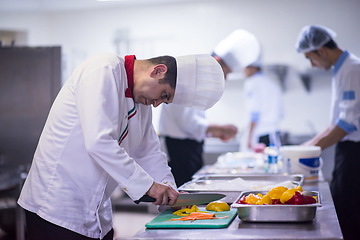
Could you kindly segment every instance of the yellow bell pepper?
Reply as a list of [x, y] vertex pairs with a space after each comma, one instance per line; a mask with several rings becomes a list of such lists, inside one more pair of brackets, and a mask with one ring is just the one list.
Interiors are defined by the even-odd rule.
[[296, 190], [300, 192], [303, 192], [303, 190], [301, 186], [299, 185], [295, 187]]
[[295, 194], [296, 191], [299, 191], [294, 188], [290, 188], [292, 189], [289, 189], [282, 194], [280, 198], [280, 202], [284, 204], [286, 202], [292, 198]]
[[220, 211], [229, 211], [230, 209], [229, 205], [225, 202], [220, 200], [219, 201], [215, 201], [211, 202], [206, 206], [206, 210], [219, 212]]
[[280, 186], [278, 187], [273, 188], [266, 194], [269, 195], [271, 199], [280, 199], [281, 195], [289, 189], [283, 186]]
[[270, 205], [272, 204], [272, 200], [270, 196], [271, 195], [266, 195], [262, 197], [261, 200], [260, 199], [257, 203], [256, 201], [256, 205], [263, 205], [265, 204]]
[[189, 216], [191, 212], [199, 212], [208, 213], [205, 211], [200, 211], [198, 207], [195, 205], [194, 205], [190, 208], [185, 208], [178, 210], [174, 212], [173, 211], [173, 215], [182, 216]]
[[258, 195], [256, 195], [252, 193], [250, 194], [245, 198], [245, 202], [249, 204], [255, 204], [260, 200], [261, 200], [262, 197]]

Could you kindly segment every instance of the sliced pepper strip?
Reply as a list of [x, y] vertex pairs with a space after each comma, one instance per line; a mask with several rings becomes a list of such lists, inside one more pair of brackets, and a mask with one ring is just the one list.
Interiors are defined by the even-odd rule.
[[219, 217], [215, 217], [217, 216], [213, 213], [208, 213], [192, 212], [189, 216], [178, 218], [176, 218], [168, 220], [166, 221], [190, 221], [192, 222], [196, 220], [216, 219], [220, 219], [227, 218], [230, 216]]
[[188, 216], [191, 215], [189, 214], [193, 212], [197, 212], [208, 213], [205, 211], [199, 211], [199, 208], [195, 205], [193, 205], [190, 210], [190, 208], [185, 208], [178, 210], [174, 212], [173, 211], [173, 215], [182, 216]]

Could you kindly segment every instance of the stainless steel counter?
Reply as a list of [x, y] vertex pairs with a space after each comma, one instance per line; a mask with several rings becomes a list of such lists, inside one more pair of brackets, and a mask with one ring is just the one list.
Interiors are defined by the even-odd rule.
[[[328, 183], [325, 182], [305, 183], [302, 189], [309, 191], [319, 191], [322, 202], [322, 207], [318, 207], [315, 219], [311, 222], [297, 223], [250, 223], [242, 222], [237, 216], [228, 228], [218, 229], [147, 229], [144, 227], [132, 237], [126, 239], [228, 239], [226, 240], [233, 239], [343, 239], [339, 224], [332, 199]], [[123, 238], [117, 238], [116, 240], [125, 239]]]

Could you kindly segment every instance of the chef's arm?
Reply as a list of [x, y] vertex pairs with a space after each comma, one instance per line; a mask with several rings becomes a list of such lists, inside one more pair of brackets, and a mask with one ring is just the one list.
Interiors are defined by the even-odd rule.
[[252, 146], [252, 137], [255, 126], [256, 126], [256, 122], [251, 122], [250, 127], [248, 138], [248, 147], [251, 148]]
[[133, 149], [131, 155], [138, 164], [153, 178], [153, 182], [151, 186], [147, 189], [146, 194], [156, 199], [154, 203], [156, 205], [172, 205], [176, 201], [178, 193], [173, 175], [172, 175], [170, 167], [168, 165], [167, 158], [165, 153], [161, 152], [159, 139], [154, 129], [152, 123], [151, 110], [150, 108], [146, 110], [149, 111], [148, 117], [146, 123], [145, 129], [146, 129], [143, 139], [137, 148]]
[[332, 128], [329, 127], [319, 134], [310, 140], [302, 144], [303, 145], [311, 145], [320, 146], [322, 150], [342, 140], [347, 134], [347, 132], [343, 130], [343, 129], [336, 125]]
[[330, 126], [328, 126], [325, 130], [319, 133], [309, 140], [301, 144], [301, 145], [308, 146], [314, 146], [319, 140], [327, 135], [330, 131]]
[[[259, 105], [256, 105], [256, 102], [253, 102], [257, 99], [259, 99], [259, 97], [255, 98], [253, 95], [253, 98], [249, 101], [252, 102], [253, 108], [254, 109], [251, 113], [251, 120], [249, 132], [248, 139], [248, 146], [251, 150], [252, 146], [252, 135], [253, 137], [255, 127], [258, 121], [259, 121], [260, 115], [259, 111], [254, 107]], [[257, 91], [254, 91], [253, 94], [254, 96]]]
[[322, 150], [342, 140], [347, 134], [343, 129], [336, 125], [328, 132], [328, 134], [315, 143], [316, 146], [320, 146]]
[[236, 136], [238, 130], [236, 126], [230, 124], [226, 125], [224, 125], [210, 124], [206, 132], [207, 135], [211, 135], [213, 137], [219, 138], [223, 141], [228, 141]]

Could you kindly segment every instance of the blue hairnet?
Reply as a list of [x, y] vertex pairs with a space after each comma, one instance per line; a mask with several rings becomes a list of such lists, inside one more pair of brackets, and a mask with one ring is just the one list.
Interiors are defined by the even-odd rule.
[[301, 53], [309, 52], [318, 49], [328, 42], [336, 37], [336, 32], [330, 29], [323, 26], [317, 25], [309, 25], [304, 27], [303, 27], [298, 36], [297, 41], [295, 46], [297, 51]]

